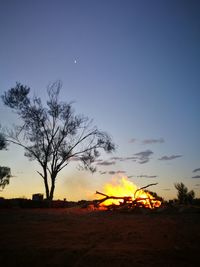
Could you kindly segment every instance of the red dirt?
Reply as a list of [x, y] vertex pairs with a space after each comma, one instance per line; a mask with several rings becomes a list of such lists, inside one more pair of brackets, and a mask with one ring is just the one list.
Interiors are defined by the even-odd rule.
[[16, 209], [0, 210], [0, 262], [1, 266], [77, 266], [105, 266], [163, 266], [194, 266], [198, 263], [200, 250], [199, 244], [200, 236], [200, 214], [196, 213], [158, 214], [133, 214], [103, 211], [89, 211], [85, 209], [75, 208], [69, 208], [67, 209]]

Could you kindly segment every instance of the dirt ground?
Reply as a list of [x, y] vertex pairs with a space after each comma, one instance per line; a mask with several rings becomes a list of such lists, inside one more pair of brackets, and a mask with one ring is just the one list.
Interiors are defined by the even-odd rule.
[[95, 267], [104, 266], [163, 266], [199, 266], [200, 258], [200, 213], [176, 213], [172, 214], [166, 213], [140, 214], [115, 212], [109, 211], [94, 211], [77, 208], [68, 208], [64, 209], [4, 209], [0, 210], [0, 266], [14, 266], [18, 267], [23, 266], [81, 266]]

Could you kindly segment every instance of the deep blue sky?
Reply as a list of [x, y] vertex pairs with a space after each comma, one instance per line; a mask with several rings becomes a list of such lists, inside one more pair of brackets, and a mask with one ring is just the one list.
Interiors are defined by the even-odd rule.
[[[46, 87], [49, 83], [59, 79], [63, 82], [62, 99], [68, 101], [75, 100], [74, 106], [78, 113], [82, 113], [94, 119], [94, 123], [111, 134], [118, 147], [117, 151], [112, 157], [122, 158], [113, 160], [115, 164], [111, 165], [99, 165], [99, 171], [107, 171], [103, 175], [98, 172], [94, 175], [77, 171], [74, 165], [65, 169], [60, 176], [57, 183], [56, 197], [76, 199], [84, 198], [110, 180], [112, 176], [109, 172], [124, 171], [139, 187], [153, 181], [159, 183], [155, 191], [167, 198], [175, 197], [174, 182], [183, 182], [199, 196], [200, 180], [200, 171], [192, 172], [200, 167], [200, 110], [199, 106], [200, 92], [200, 1], [148, 1], [106, 0], [80, 1], [8, 0], [0, 0], [0, 94], [14, 85], [17, 80], [31, 87], [33, 94], [41, 96], [45, 101], [46, 93]], [[36, 173], [37, 165], [24, 158], [22, 150], [12, 146], [8, 152], [0, 151], [1, 164], [10, 166], [15, 177], [1, 195], [6, 196], [30, 196], [35, 192], [43, 192], [42, 182]], [[8, 111], [1, 102], [0, 107], [1, 117], [0, 121], [2, 125], [11, 125], [14, 121], [15, 116]], [[136, 161], [124, 159], [133, 156], [139, 157]], [[109, 160], [111, 156], [103, 156], [102, 160]], [[77, 186], [80, 190], [77, 194]]]

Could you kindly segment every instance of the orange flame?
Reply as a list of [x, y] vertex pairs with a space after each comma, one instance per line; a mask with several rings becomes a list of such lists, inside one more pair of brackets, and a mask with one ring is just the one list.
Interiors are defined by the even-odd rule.
[[[138, 188], [133, 182], [129, 181], [127, 177], [123, 176], [120, 180], [118, 176], [113, 178], [111, 183], [108, 183], [104, 185], [103, 191], [106, 195], [110, 196], [121, 197], [127, 197], [128, 201], [128, 203], [132, 202], [137, 199], [137, 203], [141, 203], [141, 206], [148, 208], [156, 208], [160, 206], [161, 205], [161, 201], [154, 198], [149, 192], [142, 190], [138, 189]], [[106, 200], [99, 205], [104, 206], [108, 206], [113, 204], [116, 205], [120, 205], [123, 201], [123, 199], [113, 199], [111, 198]]]

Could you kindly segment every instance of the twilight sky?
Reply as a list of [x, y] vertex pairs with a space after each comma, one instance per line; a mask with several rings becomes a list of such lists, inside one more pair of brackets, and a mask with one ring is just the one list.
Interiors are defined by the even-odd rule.
[[[117, 146], [117, 152], [111, 155], [102, 155], [97, 163], [98, 171], [94, 174], [78, 171], [74, 162], [60, 173], [56, 184], [55, 198], [74, 200], [90, 198], [96, 190], [102, 190], [102, 186], [120, 172], [130, 177], [129, 179], [139, 186], [158, 181], [158, 185], [151, 189], [167, 199], [175, 197], [174, 182], [182, 182], [195, 192], [197, 197], [200, 197], [200, 93], [200, 2], [192, 0], [151, 0], [100, 0], [17, 0], [0, 0], [0, 94], [14, 86], [17, 81], [31, 87], [32, 95], [39, 95], [45, 102], [46, 96], [46, 88], [49, 83], [59, 79], [63, 84], [61, 95], [62, 100], [73, 101], [75, 110], [94, 119], [94, 124], [111, 135]], [[0, 196], [7, 197], [28, 197], [37, 192], [44, 192], [42, 181], [36, 171], [40, 166], [24, 157], [24, 150], [10, 144], [8, 151], [0, 151], [0, 166], [11, 166], [13, 177]], [[0, 102], [0, 124], [9, 127], [19, 119]]]

